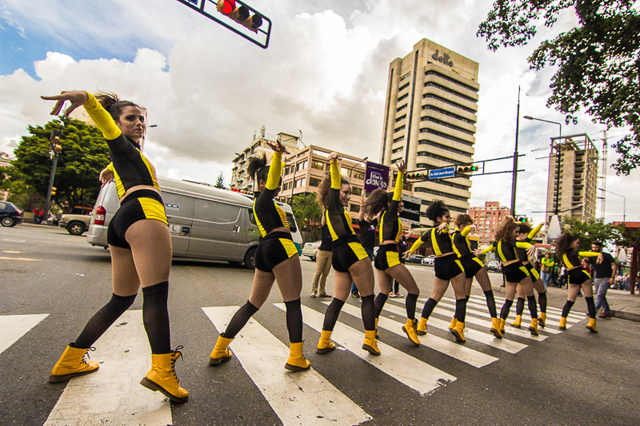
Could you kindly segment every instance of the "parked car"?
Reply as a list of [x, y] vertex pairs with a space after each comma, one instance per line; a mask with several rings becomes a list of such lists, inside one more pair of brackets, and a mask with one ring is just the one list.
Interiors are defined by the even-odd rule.
[[499, 272], [500, 270], [500, 263], [497, 261], [491, 261], [486, 264], [487, 270], [492, 271]]
[[302, 252], [302, 256], [306, 256], [310, 258], [312, 261], [316, 261], [317, 252], [322, 241], [318, 241], [312, 242], [305, 244], [303, 249]]
[[435, 255], [431, 255], [424, 258], [421, 263], [424, 265], [430, 266], [434, 266], [435, 259]]
[[416, 263], [421, 264], [421, 263], [424, 258], [424, 256], [423, 255], [419, 255], [413, 254], [415, 255], [410, 255], [410, 256], [406, 261], [410, 263]]
[[16, 207], [13, 203], [6, 201], [0, 201], [0, 222], [3, 227], [12, 227], [17, 224], [22, 223], [23, 219], [23, 211]]
[[71, 235], [82, 235], [89, 227], [92, 218], [91, 215], [69, 214], [63, 214], [59, 221], [59, 226], [66, 229]]

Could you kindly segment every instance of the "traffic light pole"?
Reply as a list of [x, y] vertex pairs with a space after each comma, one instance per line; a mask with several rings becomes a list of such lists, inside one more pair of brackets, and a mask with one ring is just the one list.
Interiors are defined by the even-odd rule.
[[517, 114], [516, 121], [516, 125], [515, 146], [513, 160], [512, 182], [511, 203], [511, 216], [515, 217], [516, 207], [516, 191], [517, 185], [518, 163], [518, 147], [519, 125], [520, 101], [520, 87], [519, 85], [518, 92]]
[[54, 151], [53, 157], [53, 161], [47, 193], [47, 197], [44, 212], [45, 210], [44, 217], [45, 222], [48, 218], [49, 214], [49, 209], [51, 198], [51, 194], [53, 186], [54, 179], [56, 167], [57, 166], [58, 154]]

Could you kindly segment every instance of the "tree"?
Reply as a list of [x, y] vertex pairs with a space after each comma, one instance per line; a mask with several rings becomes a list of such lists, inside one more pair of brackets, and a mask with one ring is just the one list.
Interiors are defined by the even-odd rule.
[[501, 47], [525, 45], [536, 33], [536, 25], [542, 20], [546, 27], [553, 27], [562, 9], [574, 9], [579, 19], [579, 25], [553, 39], [542, 42], [528, 59], [531, 69], [539, 70], [548, 64], [558, 67], [551, 84], [552, 94], [546, 104], [565, 114], [566, 122], [577, 123], [576, 113], [582, 108], [591, 116], [593, 121], [604, 125], [608, 128], [630, 126], [633, 132], [612, 145], [620, 156], [612, 166], [618, 174], [626, 175], [640, 164], [640, 87], [640, 14], [633, 8], [634, 0], [496, 0], [485, 21], [480, 24], [477, 34], [487, 40], [489, 49], [494, 51]]
[[319, 240], [321, 233], [321, 227], [320, 223], [322, 216], [322, 210], [316, 199], [316, 193], [311, 194], [300, 194], [293, 197], [291, 205], [295, 219], [298, 224], [306, 234], [311, 241]]
[[591, 219], [584, 222], [574, 218], [568, 217], [564, 217], [562, 221], [564, 229], [570, 231], [573, 235], [578, 237], [580, 241], [579, 246], [579, 251], [591, 251], [591, 241], [601, 241], [604, 245], [611, 243], [618, 245], [626, 245], [625, 238], [621, 229], [611, 224], [606, 224], [600, 219]]
[[224, 182], [223, 174], [221, 171], [219, 175], [215, 184], [214, 187], [222, 189], [226, 189]]
[[60, 120], [55, 118], [44, 126], [28, 126], [29, 136], [23, 136], [21, 142], [14, 152], [16, 158], [7, 172], [13, 185], [22, 182], [36, 193], [46, 198], [52, 165], [49, 140], [52, 130], [56, 129], [60, 131], [60, 142], [63, 151], [59, 155], [53, 185], [57, 190], [51, 201], [62, 208], [64, 212], [68, 212], [76, 205], [82, 204], [84, 200], [89, 207], [94, 203], [100, 188], [99, 174], [110, 161], [108, 145], [98, 128], [79, 120], [71, 119]]

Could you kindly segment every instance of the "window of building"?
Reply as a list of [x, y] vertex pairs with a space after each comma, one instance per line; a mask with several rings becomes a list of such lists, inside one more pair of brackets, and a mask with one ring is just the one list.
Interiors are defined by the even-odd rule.
[[283, 184], [283, 190], [287, 190], [291, 189], [292, 186], [292, 182], [288, 182]]
[[394, 130], [394, 132], [398, 132], [404, 130], [406, 126], [404, 125], [403, 125], [399, 127]]
[[404, 115], [400, 116], [402, 117], [396, 118], [396, 120], [394, 121], [398, 122], [402, 120], [406, 119], [406, 114]]
[[431, 117], [421, 117], [421, 121], [426, 121], [435, 123], [442, 126], [447, 127], [460, 132], [471, 135], [474, 135], [474, 132], [451, 124], [441, 120]]
[[[403, 110], [407, 108], [407, 104], [404, 104], [404, 105], [398, 108], [397, 107], [396, 113], [398, 113]], [[399, 101], [404, 99], [405, 97], [406, 99], [406, 95], [400, 99], [399, 100]]]
[[295, 188], [301, 187], [305, 185], [306, 181], [306, 178], [302, 178], [295, 181]]
[[448, 88], [439, 84], [431, 82], [428, 82], [423, 85], [426, 87], [434, 87], [447, 93], [449, 93], [460, 98], [473, 103], [477, 103], [477, 100], [471, 97], [465, 95], [461, 93]]
[[411, 76], [411, 72], [409, 72], [405, 74], [400, 78], [399, 82], [400, 81], [402, 81], [410, 77]]
[[395, 149], [392, 151], [392, 155], [393, 154], [403, 151], [404, 148], [402, 147], [400, 147]]
[[350, 204], [349, 209], [350, 212], [359, 212], [359, 205], [355, 204]]
[[310, 177], [309, 181], [309, 185], [312, 187], [319, 187], [322, 181], [321, 179], [313, 177]]
[[401, 136], [393, 140], [393, 144], [394, 143], [400, 142], [404, 140], [404, 136]]
[[476, 114], [476, 111], [472, 109], [454, 102], [448, 99], [442, 97], [435, 94], [428, 93], [428, 94], [423, 95], [423, 99], [434, 99], [439, 102], [441, 102], [459, 109], [472, 114]]
[[291, 173], [293, 168], [292, 166], [289, 166], [285, 167], [284, 171], [284, 175], [287, 175]]
[[305, 161], [298, 163], [296, 167], [296, 171], [299, 171], [307, 168], [308, 164], [308, 162], [306, 159]]
[[[408, 94], [403, 94], [405, 95], [400, 96], [397, 101], [398, 102], [400, 102], [408, 98]], [[407, 105], [405, 105], [401, 108], [403, 109], [407, 107]], [[400, 110], [399, 108], [398, 111]]]
[[409, 87], [409, 85], [411, 84], [407, 83], [405, 84], [399, 88], [398, 92], [399, 90], [399, 92]]
[[311, 168], [318, 170], [324, 170], [324, 163], [320, 161], [316, 160], [312, 160], [311, 163]]
[[365, 176], [364, 172], [356, 171], [354, 171], [353, 176], [354, 179], [364, 180]]
[[352, 187], [351, 190], [352, 195], [357, 196], [361, 196], [362, 194], [362, 189], [360, 188]]
[[425, 72], [426, 77], [427, 76], [432, 75], [439, 77], [439, 78], [457, 85], [473, 92], [477, 93], [478, 91], [479, 90], [474, 87], [470, 86], [455, 79], [440, 73], [436, 71], [430, 70]]

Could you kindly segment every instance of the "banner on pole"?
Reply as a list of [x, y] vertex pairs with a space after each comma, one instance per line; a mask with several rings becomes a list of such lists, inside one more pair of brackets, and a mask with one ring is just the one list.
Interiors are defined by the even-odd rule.
[[370, 162], [366, 162], [365, 183], [364, 188], [366, 192], [371, 192], [377, 189], [381, 189], [388, 190], [389, 172], [389, 167], [384, 165], [379, 164]]

